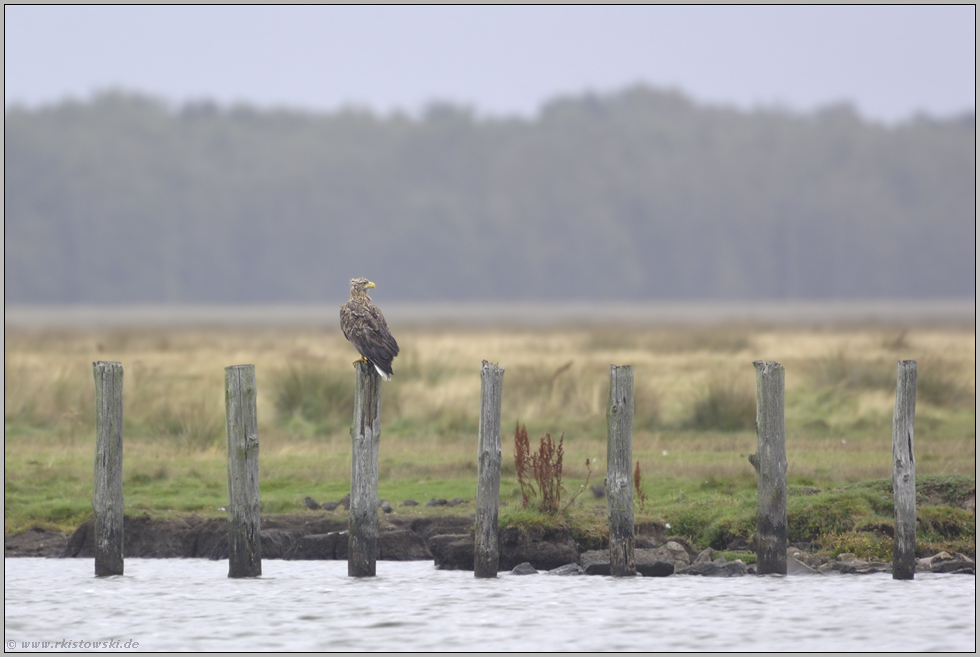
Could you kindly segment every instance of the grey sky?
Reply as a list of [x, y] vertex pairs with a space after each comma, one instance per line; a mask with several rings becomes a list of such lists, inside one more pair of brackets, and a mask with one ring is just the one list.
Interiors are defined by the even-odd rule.
[[326, 110], [352, 104], [387, 113], [395, 108], [415, 112], [435, 99], [467, 104], [483, 114], [533, 114], [542, 102], [560, 94], [613, 91], [638, 82], [679, 89], [701, 101], [749, 108], [758, 105], [807, 110], [839, 101], [852, 102], [865, 117], [892, 122], [922, 111], [941, 117], [975, 109], [975, 7], [967, 6], [760, 7], [389, 7], [5, 6], [5, 105], [50, 103], [68, 97], [85, 98], [98, 89], [119, 88], [149, 93], [177, 102], [199, 99]]

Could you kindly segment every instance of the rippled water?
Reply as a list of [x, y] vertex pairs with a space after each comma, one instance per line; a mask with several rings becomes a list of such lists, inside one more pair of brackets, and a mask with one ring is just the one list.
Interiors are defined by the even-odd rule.
[[227, 561], [126, 559], [126, 576], [96, 579], [92, 560], [5, 559], [5, 638], [8, 650], [23, 651], [24, 644], [45, 641], [134, 641], [144, 650], [581, 650], [814, 650], [835, 651], [975, 650], [975, 577], [960, 575], [918, 574], [913, 582], [892, 581], [890, 575], [712, 578], [689, 576], [626, 579], [503, 574], [495, 580], [476, 580], [471, 572], [437, 571], [430, 562], [378, 562], [376, 579], [348, 579], [346, 561], [264, 561], [262, 579], [228, 580]]

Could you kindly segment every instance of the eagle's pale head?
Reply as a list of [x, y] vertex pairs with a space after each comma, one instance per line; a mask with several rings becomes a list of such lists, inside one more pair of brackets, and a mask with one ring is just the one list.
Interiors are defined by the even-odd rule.
[[350, 280], [351, 286], [351, 294], [366, 295], [368, 290], [377, 287], [374, 283], [365, 278], [354, 278]]

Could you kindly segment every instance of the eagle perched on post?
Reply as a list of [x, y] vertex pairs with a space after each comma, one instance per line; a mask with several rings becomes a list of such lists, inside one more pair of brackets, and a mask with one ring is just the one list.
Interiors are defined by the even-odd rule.
[[371, 363], [383, 379], [389, 382], [393, 373], [392, 360], [399, 352], [398, 344], [390, 332], [381, 311], [373, 304], [367, 293], [367, 289], [376, 288], [374, 283], [365, 278], [351, 278], [350, 300], [340, 308], [340, 321], [342, 330], [346, 338], [355, 346], [362, 357], [360, 361]]

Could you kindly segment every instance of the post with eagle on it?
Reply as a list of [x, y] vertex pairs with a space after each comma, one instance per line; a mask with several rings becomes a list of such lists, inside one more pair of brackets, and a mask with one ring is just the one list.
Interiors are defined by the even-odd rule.
[[380, 441], [380, 414], [381, 380], [390, 380], [393, 373], [392, 360], [399, 352], [398, 344], [389, 331], [381, 311], [372, 302], [366, 291], [377, 286], [365, 278], [351, 279], [350, 300], [340, 308], [340, 324], [345, 337], [357, 348], [362, 357], [355, 363], [355, 392], [353, 422], [351, 430], [352, 445], [349, 523], [348, 576], [365, 577], [375, 576], [378, 551], [378, 461]]

